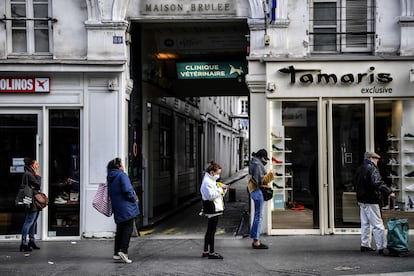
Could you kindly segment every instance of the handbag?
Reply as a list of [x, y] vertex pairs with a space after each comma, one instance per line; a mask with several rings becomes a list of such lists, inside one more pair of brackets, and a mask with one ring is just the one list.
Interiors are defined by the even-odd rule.
[[207, 214], [213, 214], [220, 213], [224, 211], [224, 205], [223, 198], [221, 195], [213, 200], [203, 200], [202, 211], [202, 213]]
[[100, 183], [92, 203], [93, 207], [99, 212], [108, 217], [109, 217], [113, 214], [111, 201], [109, 196], [108, 193], [108, 187], [107, 183]]
[[38, 209], [42, 209], [46, 207], [48, 204], [49, 200], [45, 193], [41, 193], [40, 192], [35, 194], [34, 195], [34, 203]]
[[33, 201], [32, 196], [33, 198], [33, 191], [31, 187], [27, 184], [26, 184], [22, 187], [24, 188], [20, 188], [17, 194], [15, 201], [15, 205], [19, 207], [19, 206], [23, 206], [30, 207]]
[[268, 201], [268, 200], [272, 199], [273, 195], [273, 189], [267, 186], [263, 186], [263, 184], [260, 188], [262, 192], [264, 200], [264, 201]]

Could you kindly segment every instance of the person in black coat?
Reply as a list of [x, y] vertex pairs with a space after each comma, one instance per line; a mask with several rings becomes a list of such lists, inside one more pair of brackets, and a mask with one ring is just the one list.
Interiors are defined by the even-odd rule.
[[[24, 160], [25, 166], [21, 184], [20, 189], [24, 189], [27, 184], [33, 191], [32, 196], [32, 201], [26, 208], [26, 214], [22, 229], [22, 238], [20, 246], [20, 251], [32, 251], [32, 249], [40, 249], [35, 243], [35, 233], [37, 225], [37, 220], [39, 216], [41, 209], [38, 209], [34, 203], [33, 194], [40, 192], [41, 182], [41, 177], [39, 171], [39, 166], [38, 161], [30, 158], [25, 158]], [[27, 236], [29, 236], [29, 241], [27, 241]]]

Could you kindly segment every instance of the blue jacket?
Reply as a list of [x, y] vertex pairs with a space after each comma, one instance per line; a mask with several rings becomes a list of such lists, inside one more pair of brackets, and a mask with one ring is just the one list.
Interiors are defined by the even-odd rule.
[[125, 172], [119, 169], [108, 170], [107, 179], [109, 196], [111, 200], [115, 223], [117, 224], [137, 217], [140, 213], [136, 195], [133, 188], [129, 178]]

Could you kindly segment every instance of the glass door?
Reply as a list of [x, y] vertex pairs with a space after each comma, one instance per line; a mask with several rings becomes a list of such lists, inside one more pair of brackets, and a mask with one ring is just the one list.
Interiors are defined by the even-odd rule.
[[24, 209], [15, 208], [15, 198], [19, 188], [24, 170], [23, 158], [26, 157], [36, 158], [42, 168], [42, 162], [39, 158], [39, 142], [38, 135], [40, 127], [40, 111], [28, 111], [19, 113], [7, 112], [0, 112], [0, 176], [0, 188], [2, 192], [0, 194], [0, 236], [4, 238], [10, 238], [21, 234], [21, 230], [25, 215]]
[[359, 209], [356, 199], [355, 187], [353, 185], [353, 176], [357, 167], [362, 163], [364, 153], [369, 147], [369, 140], [368, 101], [365, 102], [360, 100], [358, 102], [332, 101], [327, 101], [327, 151], [328, 203], [328, 225], [331, 230], [344, 232], [347, 229], [360, 227]]

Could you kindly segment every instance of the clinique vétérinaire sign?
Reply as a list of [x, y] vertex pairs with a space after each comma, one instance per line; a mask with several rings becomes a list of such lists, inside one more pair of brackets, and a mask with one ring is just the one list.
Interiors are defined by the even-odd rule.
[[243, 75], [247, 74], [247, 66], [245, 63], [238, 61], [234, 61], [230, 62], [184, 62], [176, 64], [177, 74], [178, 79], [213, 79], [236, 78]]

